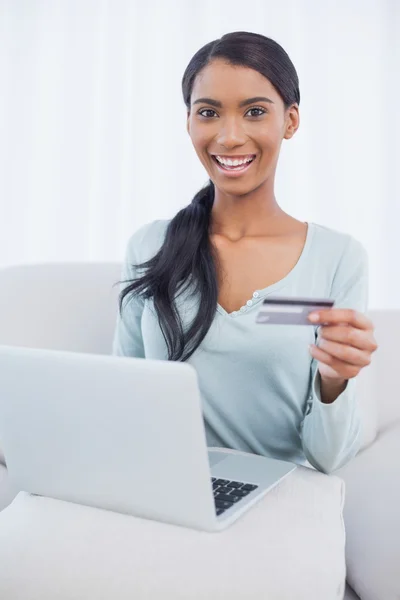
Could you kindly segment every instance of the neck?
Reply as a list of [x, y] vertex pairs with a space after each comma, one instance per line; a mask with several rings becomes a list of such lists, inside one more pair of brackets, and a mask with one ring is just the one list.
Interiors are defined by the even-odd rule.
[[211, 233], [238, 239], [245, 236], [261, 236], [270, 235], [277, 232], [281, 225], [283, 220], [289, 216], [278, 206], [275, 196], [273, 182], [268, 180], [252, 192], [240, 196], [227, 193], [216, 187], [211, 216]]

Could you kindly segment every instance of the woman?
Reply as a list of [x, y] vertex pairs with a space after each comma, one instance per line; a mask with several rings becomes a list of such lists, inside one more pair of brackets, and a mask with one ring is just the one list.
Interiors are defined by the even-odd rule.
[[[301, 464], [309, 463], [327, 474], [349, 461], [358, 451], [361, 441], [361, 422], [354, 389], [354, 377], [369, 363], [376, 346], [371, 321], [365, 316], [367, 293], [367, 258], [364, 248], [352, 237], [321, 226], [296, 220], [280, 208], [274, 195], [274, 180], [282, 139], [291, 139], [299, 127], [300, 95], [296, 70], [285, 51], [275, 41], [257, 34], [236, 31], [206, 45], [195, 54], [183, 75], [182, 86], [187, 112], [187, 129], [198, 157], [209, 175], [209, 184], [197, 193], [190, 204], [169, 221], [157, 220], [141, 228], [129, 240], [122, 281], [128, 284], [122, 291], [113, 354], [190, 362], [198, 373], [208, 445], [238, 449]], [[255, 324], [255, 318], [264, 297], [275, 296], [332, 297], [336, 307], [316, 315], [310, 327]]]

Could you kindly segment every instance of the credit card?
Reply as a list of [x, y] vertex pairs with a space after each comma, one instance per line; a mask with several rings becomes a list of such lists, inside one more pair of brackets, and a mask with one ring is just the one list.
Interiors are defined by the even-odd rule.
[[256, 323], [265, 324], [303, 325], [316, 326], [308, 320], [308, 315], [312, 312], [334, 307], [334, 301], [330, 299], [322, 298], [279, 297], [270, 297], [264, 299], [256, 318]]

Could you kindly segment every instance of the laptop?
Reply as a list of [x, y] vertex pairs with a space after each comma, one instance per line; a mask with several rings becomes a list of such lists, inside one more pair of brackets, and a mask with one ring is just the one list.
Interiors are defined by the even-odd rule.
[[16, 489], [35, 494], [210, 532], [224, 529], [235, 521], [297, 467], [293, 463], [246, 453], [227, 453], [222, 450], [207, 448], [198, 381], [195, 369], [187, 363], [6, 346], [0, 347], [0, 435], [10, 478]]

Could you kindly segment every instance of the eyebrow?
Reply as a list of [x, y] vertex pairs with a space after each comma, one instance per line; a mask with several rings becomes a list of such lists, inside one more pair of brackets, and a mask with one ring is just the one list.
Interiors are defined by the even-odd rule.
[[[257, 102], [261, 102], [274, 103], [272, 100], [266, 97], [258, 96], [244, 100], [239, 103], [239, 107], [243, 107]], [[209, 98], [199, 98], [193, 102], [193, 105], [201, 103], [208, 104], [213, 106], [217, 108], [222, 108], [222, 102]]]

